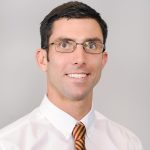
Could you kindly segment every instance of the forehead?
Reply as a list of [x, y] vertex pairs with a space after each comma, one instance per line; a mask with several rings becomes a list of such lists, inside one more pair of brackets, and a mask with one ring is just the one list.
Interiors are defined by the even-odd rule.
[[61, 18], [53, 23], [52, 33], [50, 39], [50, 41], [52, 41], [59, 38], [63, 37], [65, 38], [69, 38], [73, 39], [77, 41], [82, 41], [88, 38], [97, 38], [101, 39], [102, 42], [103, 40], [102, 31], [100, 26], [97, 22], [96, 20], [90, 18], [80, 19], [73, 19]]

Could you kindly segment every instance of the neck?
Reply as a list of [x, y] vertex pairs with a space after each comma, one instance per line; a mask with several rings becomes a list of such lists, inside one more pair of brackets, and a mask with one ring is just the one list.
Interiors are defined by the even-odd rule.
[[91, 93], [85, 98], [81, 100], [71, 100], [67, 98], [63, 97], [61, 97], [57, 95], [52, 92], [48, 92], [48, 99], [55, 105], [60, 109], [67, 113], [77, 120], [79, 121], [80, 120], [91, 110], [92, 102], [92, 93]]

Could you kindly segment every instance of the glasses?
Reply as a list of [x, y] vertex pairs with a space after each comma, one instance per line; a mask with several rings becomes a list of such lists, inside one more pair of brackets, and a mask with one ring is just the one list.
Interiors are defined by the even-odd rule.
[[77, 47], [77, 45], [82, 45], [84, 50], [85, 50], [85, 52], [93, 54], [99, 54], [103, 52], [104, 50], [104, 44], [100, 42], [102, 41], [97, 40], [94, 40], [86, 41], [82, 43], [78, 43], [72, 40], [68, 40], [64, 39], [64, 40], [55, 41], [55, 42], [49, 44], [49, 46], [51, 45], [55, 45], [55, 50], [62, 53], [70, 53], [74, 51], [75, 51], [75, 50]]

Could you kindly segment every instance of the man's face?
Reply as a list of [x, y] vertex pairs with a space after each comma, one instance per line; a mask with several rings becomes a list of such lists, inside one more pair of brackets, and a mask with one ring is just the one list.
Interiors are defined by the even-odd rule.
[[[101, 75], [101, 72], [105, 64], [107, 59], [107, 55], [106, 53], [96, 54], [90, 54], [85, 52], [82, 46], [83, 45], [77, 45], [77, 47], [74, 52], [70, 53], [61, 53], [56, 51], [55, 49], [55, 45], [51, 45], [49, 49], [49, 53], [48, 56], [49, 60], [47, 63], [47, 67], [46, 71], [47, 71], [48, 93], [53, 94], [62, 99], [76, 100], [80, 100], [84, 99], [89, 98], [92, 96], [92, 92], [94, 87], [99, 80]], [[52, 42], [56, 41], [61, 38], [61, 39], [65, 38], [74, 40], [78, 43], [81, 43], [89, 39], [99, 38], [102, 42], [103, 40], [102, 32], [98, 23], [93, 19], [69, 19], [63, 18], [54, 22], [52, 32], [52, 34], [49, 40], [49, 43], [54, 43]]]

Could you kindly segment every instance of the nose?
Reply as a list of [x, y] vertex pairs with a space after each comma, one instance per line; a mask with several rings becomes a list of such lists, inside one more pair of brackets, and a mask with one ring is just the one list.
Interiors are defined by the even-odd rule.
[[81, 65], [86, 64], [86, 55], [87, 55], [84, 49], [83, 50], [83, 46], [80, 44], [79, 43], [76, 47], [75, 51], [71, 54], [73, 54], [73, 64], [77, 65]]

